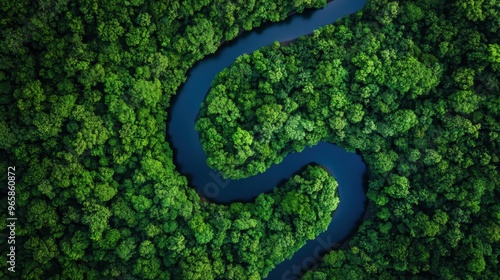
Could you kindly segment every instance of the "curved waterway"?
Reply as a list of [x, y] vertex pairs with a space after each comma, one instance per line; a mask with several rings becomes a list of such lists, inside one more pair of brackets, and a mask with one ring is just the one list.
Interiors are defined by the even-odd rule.
[[296, 279], [301, 272], [317, 262], [319, 256], [354, 233], [366, 209], [365, 187], [366, 183], [366, 167], [359, 155], [348, 152], [330, 143], [322, 142], [313, 147], [305, 148], [302, 152], [289, 154], [281, 163], [270, 167], [265, 173], [239, 180], [226, 180], [216, 171], [207, 166], [199, 136], [194, 127], [197, 115], [213, 80], [218, 73], [233, 63], [238, 56], [245, 53], [250, 53], [275, 41], [285, 42], [310, 33], [316, 29], [359, 10], [364, 6], [366, 0], [335, 0], [322, 9], [293, 15], [283, 22], [269, 24], [241, 36], [220, 48], [216, 54], [209, 56], [197, 63], [189, 72], [187, 81], [177, 94], [170, 109], [168, 131], [174, 151], [175, 161], [180, 172], [188, 178], [190, 185], [196, 187], [199, 193], [213, 201], [220, 203], [228, 203], [236, 201], [252, 201], [261, 193], [269, 192], [282, 181], [287, 179], [300, 170], [306, 165], [313, 162], [323, 166], [333, 175], [339, 184], [340, 203], [327, 230], [313, 240], [309, 241], [288, 260], [281, 263], [268, 275], [267, 279]]

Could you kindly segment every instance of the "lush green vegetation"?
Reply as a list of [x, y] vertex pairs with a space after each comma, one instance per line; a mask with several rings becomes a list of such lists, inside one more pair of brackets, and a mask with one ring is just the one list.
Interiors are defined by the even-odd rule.
[[[7, 166], [16, 166], [16, 273], [7, 271], [7, 243], [1, 241], [0, 278], [49, 279], [260, 279], [276, 265], [326, 228], [338, 203], [335, 180], [319, 167], [308, 167], [272, 194], [261, 195], [251, 204], [236, 203], [226, 206], [204, 202], [177, 171], [172, 160], [172, 152], [166, 139], [167, 110], [172, 95], [186, 78], [186, 71], [205, 55], [214, 52], [221, 43], [266, 21], [277, 21], [296, 11], [324, 5], [325, 1], [274, 3], [266, 1], [175, 1], [165, 2], [136, 0], [117, 3], [113, 1], [0, 1], [0, 156], [1, 182], [7, 182]], [[5, 229], [7, 210], [0, 212], [1, 227]], [[1, 199], [0, 208], [7, 209], [7, 199]], [[2, 198], [6, 197], [7, 188], [1, 188]]]
[[[193, 64], [244, 30], [249, 30], [266, 21], [280, 21], [293, 12], [324, 5], [325, 1], [294, 1], [277, 3], [268, 1], [122, 1], [0, 1], [0, 180], [7, 183], [7, 167], [16, 165], [16, 276], [7, 271], [6, 242], [1, 242], [0, 278], [51, 279], [99, 279], [122, 278], [165, 279], [258, 279], [324, 229], [338, 203], [335, 180], [319, 166], [309, 166], [271, 194], [260, 195], [252, 204], [234, 203], [227, 206], [203, 202], [173, 165], [171, 148], [165, 138], [169, 102]], [[276, 45], [243, 57], [217, 77], [197, 123], [210, 164], [233, 178], [261, 172], [288, 153], [324, 140], [361, 152], [370, 169], [369, 199], [372, 213], [346, 249], [329, 253], [317, 271], [306, 273], [305, 279], [385, 279], [395, 277], [497, 279], [500, 235], [499, 174], [500, 95], [499, 90], [500, 52], [500, 4], [492, 0], [421, 1], [407, 2], [372, 0], [365, 10], [287, 46]], [[5, 229], [7, 212], [0, 211], [0, 225]], [[0, 209], [7, 209], [7, 199], [0, 200]], [[2, 198], [8, 189], [1, 187]]]
[[213, 83], [197, 123], [211, 166], [223, 171], [226, 176], [238, 178], [261, 172], [290, 153], [324, 140], [361, 153], [370, 171], [368, 195], [372, 215], [361, 227], [347, 248], [329, 253], [317, 271], [305, 273], [304, 279], [387, 279], [401, 277], [452, 279], [499, 279], [500, 229], [500, 175], [498, 171], [500, 142], [500, 36], [500, 4], [496, 1], [398, 1], [372, 0], [363, 11], [284, 46], [278, 43], [248, 55], [243, 55], [230, 67], [221, 72]]

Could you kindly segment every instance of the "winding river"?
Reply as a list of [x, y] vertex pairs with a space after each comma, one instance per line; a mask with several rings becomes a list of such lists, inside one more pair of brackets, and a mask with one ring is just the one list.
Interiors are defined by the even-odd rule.
[[327, 230], [315, 239], [306, 243], [291, 259], [281, 263], [270, 273], [267, 279], [296, 279], [302, 271], [309, 268], [316, 263], [319, 256], [354, 233], [366, 209], [365, 187], [366, 183], [366, 167], [359, 155], [348, 152], [330, 143], [322, 142], [299, 153], [289, 154], [280, 164], [271, 166], [265, 173], [239, 180], [224, 180], [217, 171], [210, 169], [206, 163], [206, 158], [197, 132], [194, 128], [196, 117], [212, 81], [219, 72], [232, 64], [239, 55], [252, 52], [275, 41], [288, 41], [309, 33], [318, 28], [359, 10], [364, 6], [366, 0], [335, 0], [322, 9], [294, 15], [282, 22], [267, 24], [260, 28], [244, 34], [219, 49], [216, 54], [207, 57], [195, 65], [189, 72], [187, 82], [183, 85], [175, 98], [169, 112], [168, 133], [173, 146], [175, 162], [180, 171], [198, 191], [215, 202], [226, 203], [237, 201], [252, 201], [261, 193], [270, 191], [281, 182], [297, 172], [307, 164], [314, 162], [323, 166], [333, 175], [339, 184], [340, 203]]

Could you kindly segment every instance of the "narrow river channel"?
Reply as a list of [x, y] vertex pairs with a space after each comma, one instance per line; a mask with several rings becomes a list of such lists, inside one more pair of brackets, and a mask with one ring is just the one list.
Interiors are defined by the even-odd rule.
[[213, 55], [207, 57], [198, 63], [189, 71], [187, 80], [175, 97], [169, 113], [168, 135], [174, 150], [175, 162], [180, 172], [189, 179], [189, 183], [205, 196], [216, 202], [225, 204], [236, 201], [252, 201], [261, 193], [270, 191], [281, 182], [297, 172], [307, 164], [314, 162], [323, 166], [333, 175], [339, 184], [340, 203], [327, 230], [315, 239], [308, 242], [290, 259], [278, 265], [266, 279], [296, 279], [302, 270], [307, 269], [316, 262], [318, 256], [332, 248], [335, 244], [340, 243], [354, 233], [366, 209], [365, 187], [366, 183], [366, 167], [359, 155], [348, 152], [333, 144], [322, 142], [313, 147], [304, 149], [303, 152], [290, 154], [278, 165], [274, 165], [262, 174], [239, 180], [225, 180], [215, 171], [208, 167], [199, 137], [194, 124], [201, 105], [210, 87], [211, 82], [219, 72], [233, 63], [236, 58], [242, 54], [252, 52], [275, 41], [288, 41], [307, 34], [340, 18], [360, 10], [365, 4], [365, 0], [335, 0], [322, 9], [294, 15], [282, 22], [267, 24], [260, 28], [244, 34], [222, 47]]

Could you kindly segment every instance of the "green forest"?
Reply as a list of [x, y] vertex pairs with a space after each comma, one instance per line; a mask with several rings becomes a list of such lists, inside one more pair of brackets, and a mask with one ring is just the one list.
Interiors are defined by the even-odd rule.
[[[172, 148], [167, 138], [168, 108], [194, 63], [215, 52], [223, 44], [267, 22], [277, 22], [306, 9], [323, 7], [327, 0], [311, 1], [176, 0], [166, 1], [128, 0], [123, 2], [90, 0], [16, 1], [0, 0], [0, 180], [2, 184], [0, 206], [0, 279], [263, 279], [272, 269], [326, 229], [339, 202], [336, 180], [319, 165], [309, 165], [268, 194], [261, 194], [253, 202], [222, 205], [204, 200], [175, 167]], [[367, 217], [351, 239], [323, 257], [318, 267], [301, 275], [306, 280], [341, 279], [500, 279], [500, 82], [500, 1], [490, 0], [432, 0], [410, 1], [369, 0], [363, 10], [291, 42], [277, 43], [241, 57], [215, 77], [196, 124], [210, 166], [230, 178], [243, 178], [262, 172], [292, 153], [323, 140], [360, 154], [369, 169]], [[15, 272], [9, 271], [8, 207], [13, 205], [7, 183], [15, 179]], [[7, 172], [15, 166], [15, 177]]]

